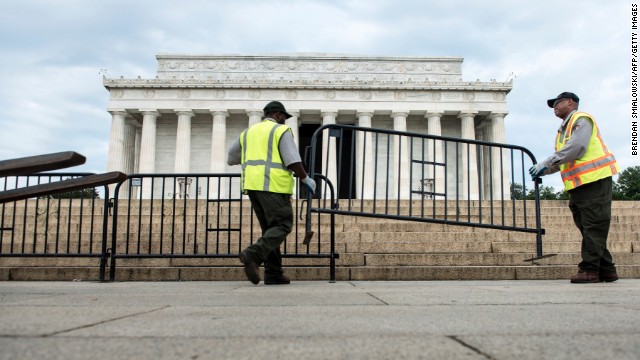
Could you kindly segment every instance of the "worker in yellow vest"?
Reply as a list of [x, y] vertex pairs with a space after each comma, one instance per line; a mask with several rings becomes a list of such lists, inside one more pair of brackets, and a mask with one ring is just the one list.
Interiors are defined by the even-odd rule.
[[579, 100], [578, 96], [570, 92], [563, 92], [555, 98], [547, 100], [547, 105], [553, 109], [556, 116], [563, 120], [557, 134], [554, 154], [530, 168], [529, 172], [534, 180], [541, 176], [560, 171], [565, 190], [570, 194], [569, 206], [575, 223], [582, 235], [581, 256], [578, 273], [570, 278], [572, 283], [612, 282], [619, 279], [611, 254], [607, 248], [607, 240], [611, 217], [612, 185], [612, 177], [620, 171], [614, 156], [606, 146], [593, 116], [578, 110]]
[[240, 253], [239, 257], [244, 266], [245, 275], [254, 285], [260, 282], [259, 265], [264, 262], [266, 285], [281, 285], [290, 283], [290, 279], [283, 274], [280, 246], [292, 229], [293, 221], [293, 212], [291, 201], [294, 186], [293, 171], [307, 190], [314, 194], [316, 186], [315, 181], [309, 177], [304, 168], [290, 128], [283, 123], [291, 116], [280, 101], [272, 101], [265, 106], [263, 120], [243, 131], [240, 136], [228, 149], [228, 165], [241, 165], [242, 169], [241, 181], [243, 193], [248, 195], [261, 227], [262, 235], [255, 243], [249, 246]]

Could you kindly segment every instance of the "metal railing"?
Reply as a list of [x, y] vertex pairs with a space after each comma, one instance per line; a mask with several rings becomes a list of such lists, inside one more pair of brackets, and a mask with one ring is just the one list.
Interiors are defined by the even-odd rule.
[[[115, 186], [113, 204], [110, 280], [116, 280], [117, 260], [122, 259], [139, 258], [236, 258], [243, 249], [259, 238], [261, 231], [248, 198], [240, 193], [240, 174], [134, 174], [128, 176], [127, 180]], [[335, 260], [339, 255], [334, 251], [333, 236], [330, 242], [321, 241], [322, 228], [318, 225], [318, 236], [310, 245], [302, 244], [305, 227], [301, 223], [302, 216], [295, 216], [293, 230], [281, 248], [282, 258], [328, 258], [330, 262], [330, 280], [335, 281]], [[296, 183], [296, 193], [292, 204], [295, 214], [301, 213], [306, 200], [300, 199]], [[319, 213], [316, 222], [321, 223]]]
[[[0, 204], [0, 257], [45, 257], [54, 258], [86, 257], [99, 259], [100, 281], [104, 280], [104, 276], [107, 259], [108, 204], [109, 188], [102, 187], [38, 197]], [[0, 178], [0, 191], [19, 189], [29, 186], [46, 184], [93, 175], [88, 173], [39, 173], [31, 175], [11, 176]]]
[[[317, 194], [312, 199], [297, 183], [292, 205], [296, 214], [292, 233], [282, 246], [282, 258], [329, 258], [330, 281], [335, 281], [335, 219], [335, 215], [358, 216], [468, 226], [533, 233], [536, 237], [537, 256], [542, 257], [542, 230], [540, 218], [539, 181], [533, 184], [535, 199], [533, 206], [527, 202], [526, 169], [536, 161], [531, 152], [519, 146], [395, 131], [340, 125], [327, 125], [318, 129], [312, 136], [310, 173], [318, 182]], [[0, 257], [95, 257], [100, 259], [100, 281], [105, 280], [107, 260], [110, 256], [109, 280], [115, 280], [118, 259], [134, 258], [233, 258], [260, 236], [260, 228], [249, 201], [240, 191], [240, 174], [133, 174], [115, 185], [89, 189], [89, 193], [79, 191], [0, 204]], [[0, 191], [90, 175], [78, 173], [41, 173], [34, 175], [0, 177]], [[303, 244], [303, 237], [312, 229], [316, 233], [310, 244]], [[111, 246], [108, 247], [109, 218], [111, 218]], [[513, 184], [523, 184], [517, 193], [512, 191]], [[327, 145], [319, 152], [323, 138]], [[107, 199], [113, 193], [112, 203]]]
[[[535, 198], [533, 206], [526, 201], [526, 185], [525, 169], [536, 163], [534, 155], [527, 149], [519, 146], [464, 139], [335, 124], [321, 126], [312, 137], [309, 163], [312, 177], [320, 173], [328, 178], [318, 192], [321, 198], [325, 186], [332, 184], [342, 199], [339, 206], [326, 206], [326, 202], [318, 202], [319, 207], [310, 207], [307, 212], [308, 217], [312, 213], [368, 217], [458, 225], [524, 232], [535, 234], [537, 256], [542, 257], [542, 236], [544, 232], [540, 219], [539, 180], [533, 183]], [[512, 191], [512, 184], [522, 184], [522, 193]], [[316, 151], [324, 143], [323, 152]]]

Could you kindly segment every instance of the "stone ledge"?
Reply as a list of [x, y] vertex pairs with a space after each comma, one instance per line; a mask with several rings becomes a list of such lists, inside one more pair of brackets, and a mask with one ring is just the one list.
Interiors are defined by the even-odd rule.
[[[534, 266], [380, 266], [342, 267], [336, 268], [336, 279], [340, 281], [361, 280], [376, 281], [421, 280], [425, 281], [440, 280], [536, 280], [569, 279], [577, 270], [577, 265], [550, 265]], [[116, 272], [116, 281], [241, 281], [246, 279], [242, 267], [190, 267], [186, 268], [170, 267], [129, 268], [120, 266]], [[6, 268], [0, 268], [0, 281], [99, 281], [98, 268], [69, 267], [61, 268]], [[285, 272], [293, 281], [314, 280], [329, 280], [329, 267], [286, 267]], [[640, 279], [640, 265], [618, 265], [617, 269], [621, 279]]]

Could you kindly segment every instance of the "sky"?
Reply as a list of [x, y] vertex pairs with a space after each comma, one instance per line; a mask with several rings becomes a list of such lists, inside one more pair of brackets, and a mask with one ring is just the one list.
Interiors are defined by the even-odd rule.
[[[464, 58], [462, 72], [464, 81], [505, 81], [514, 76], [513, 89], [507, 96], [509, 115], [505, 118], [507, 143], [527, 147], [540, 160], [552, 154], [555, 134], [560, 123], [545, 101], [564, 91], [572, 91], [580, 97], [580, 109], [594, 115], [605, 141], [623, 168], [640, 165], [640, 158], [631, 153], [631, 61], [632, 5], [636, 0], [535, 0], [467, 0], [185, 0], [179, 1], [157, 0], [0, 0], [0, 160], [68, 150], [79, 152], [87, 157], [87, 164], [66, 171], [106, 172], [111, 117], [107, 110], [109, 94], [102, 84], [103, 75], [112, 78], [155, 78], [157, 54], [236, 54], [247, 55], [307, 52], [381, 56], [459, 56]], [[544, 177], [544, 185], [563, 188], [558, 174]]]

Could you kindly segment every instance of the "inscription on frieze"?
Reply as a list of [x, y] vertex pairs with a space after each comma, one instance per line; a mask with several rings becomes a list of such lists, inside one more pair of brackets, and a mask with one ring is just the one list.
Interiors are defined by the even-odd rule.
[[158, 56], [158, 79], [191, 80], [189, 79], [237, 83], [251, 83], [288, 82], [293, 85], [302, 84], [349, 84], [364, 85], [415, 84], [446, 81], [461, 81], [461, 58], [403, 58], [369, 57], [337, 58], [330, 56], [265, 56], [261, 57], [223, 56]]

